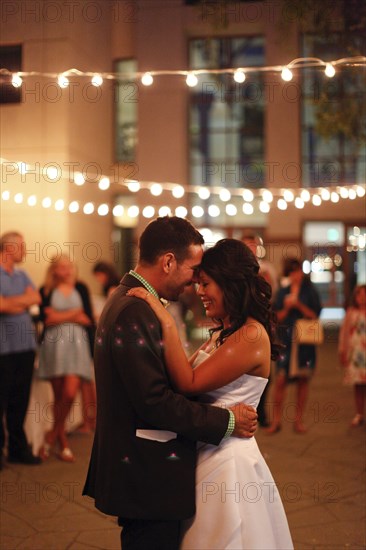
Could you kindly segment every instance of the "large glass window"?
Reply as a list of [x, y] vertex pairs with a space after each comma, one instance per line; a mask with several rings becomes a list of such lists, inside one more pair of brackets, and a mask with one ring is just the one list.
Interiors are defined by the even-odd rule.
[[[302, 139], [303, 185], [311, 187], [364, 183], [366, 176], [366, 115], [365, 98], [366, 76], [365, 68], [352, 66], [337, 69], [334, 78], [327, 78], [320, 67], [303, 69]], [[323, 36], [305, 34], [303, 38], [303, 56], [320, 58], [326, 62], [346, 57], [344, 45], [338, 34]], [[363, 40], [361, 36], [354, 33], [347, 37], [350, 52], [362, 51]]]
[[[115, 104], [116, 108], [115, 119], [115, 160], [118, 162], [130, 162], [135, 160], [136, 147], [137, 143], [137, 113], [138, 91], [137, 84], [126, 76], [126, 80], [122, 78], [117, 81], [115, 89]], [[130, 59], [125, 60], [120, 60], [115, 63], [115, 72], [128, 75], [136, 73], [137, 65], [136, 60]]]
[[[224, 74], [209, 74], [199, 75], [198, 85], [192, 89], [190, 99], [190, 119], [189, 130], [190, 152], [190, 183], [194, 185], [216, 185], [230, 187], [246, 186], [256, 188], [264, 185], [264, 107], [263, 78], [261, 73], [249, 73], [243, 83], [235, 82], [232, 75]], [[189, 60], [191, 69], [214, 69], [235, 68], [249, 66], [259, 66], [264, 64], [264, 40], [260, 35], [249, 37], [233, 37], [202, 39], [192, 39], [189, 44]]]

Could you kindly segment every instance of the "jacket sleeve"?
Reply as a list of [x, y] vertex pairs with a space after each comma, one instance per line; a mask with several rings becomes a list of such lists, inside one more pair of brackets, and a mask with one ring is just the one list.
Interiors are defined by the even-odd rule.
[[184, 396], [176, 393], [172, 390], [164, 364], [162, 339], [160, 325], [157, 318], [148, 305], [140, 300], [131, 299], [131, 304], [122, 310], [118, 318], [111, 336], [112, 353], [114, 364], [125, 387], [132, 405], [141, 420], [158, 429], [168, 430], [176, 432], [191, 440], [199, 440], [215, 444], [219, 444], [228, 427], [229, 413], [225, 408], [215, 407], [191, 401]]

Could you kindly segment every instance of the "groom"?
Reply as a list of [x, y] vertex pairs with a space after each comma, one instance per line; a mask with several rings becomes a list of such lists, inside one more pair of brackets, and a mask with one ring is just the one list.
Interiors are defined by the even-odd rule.
[[255, 431], [257, 414], [251, 407], [237, 405], [232, 411], [199, 403], [173, 392], [165, 367], [161, 329], [156, 317], [145, 301], [125, 295], [131, 287], [143, 286], [155, 296], [174, 301], [192, 283], [195, 272], [201, 261], [203, 240], [201, 234], [186, 220], [176, 217], [161, 217], [151, 222], [140, 236], [138, 266], [125, 275], [106, 303], [97, 328], [94, 357], [97, 393], [97, 425], [88, 473], [83, 493], [94, 498], [96, 507], [106, 514], [117, 516], [122, 529], [121, 542], [124, 550], [174, 550], [179, 548], [180, 521], [195, 515], [195, 488], [196, 440], [218, 445], [224, 437], [251, 437]]

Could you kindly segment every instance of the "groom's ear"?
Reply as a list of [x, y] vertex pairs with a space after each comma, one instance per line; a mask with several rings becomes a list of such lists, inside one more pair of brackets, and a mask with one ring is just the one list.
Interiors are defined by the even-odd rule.
[[162, 268], [165, 273], [169, 273], [170, 269], [171, 270], [173, 262], [175, 261], [175, 257], [173, 253], [167, 252], [162, 257]]

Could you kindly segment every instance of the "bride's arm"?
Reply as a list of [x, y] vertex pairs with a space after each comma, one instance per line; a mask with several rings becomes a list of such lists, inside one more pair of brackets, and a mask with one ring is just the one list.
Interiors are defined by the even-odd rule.
[[235, 380], [244, 373], [252, 371], [259, 367], [260, 371], [255, 373], [264, 376], [269, 376], [270, 356], [270, 348], [268, 336], [263, 327], [257, 323], [246, 326], [228, 337], [224, 346], [219, 347], [214, 353], [192, 370], [182, 346], [174, 320], [157, 299], [143, 288], [133, 288], [127, 294], [144, 299], [154, 311], [161, 323], [163, 333], [165, 360], [173, 386], [180, 392], [191, 395], [213, 390], [221, 387]]

